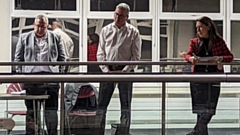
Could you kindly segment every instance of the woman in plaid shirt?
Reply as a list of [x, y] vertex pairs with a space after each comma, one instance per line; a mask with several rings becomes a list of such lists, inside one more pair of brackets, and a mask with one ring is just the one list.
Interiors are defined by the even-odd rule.
[[[233, 55], [228, 48], [225, 42], [218, 32], [215, 23], [208, 17], [204, 17], [196, 20], [197, 37], [192, 39], [191, 39], [188, 51], [185, 57], [187, 61], [193, 64], [192, 68], [192, 72], [199, 74], [218, 73], [223, 73], [223, 66], [220, 62], [231, 62], [233, 59]], [[220, 91], [220, 82], [203, 83], [191, 82], [190, 86], [192, 101], [192, 107], [193, 113], [197, 113], [197, 122], [193, 130], [186, 135], [208, 135], [208, 130], [207, 126], [211, 119], [213, 115], [215, 115], [217, 105], [219, 97]], [[201, 61], [202, 57], [212, 57], [207, 61], [213, 63], [218, 63], [215, 65], [193, 65], [196, 63]]]
[[[97, 61], [97, 53], [99, 41], [99, 35], [95, 33], [88, 36], [88, 61]], [[88, 73], [101, 72], [101, 71], [98, 65], [88, 65]]]

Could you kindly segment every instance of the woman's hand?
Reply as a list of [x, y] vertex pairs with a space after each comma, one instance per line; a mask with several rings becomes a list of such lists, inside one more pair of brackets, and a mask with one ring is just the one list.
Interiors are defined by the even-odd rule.
[[208, 61], [212, 63], [217, 63], [217, 66], [218, 70], [223, 70], [223, 66], [222, 62], [223, 60], [223, 56], [217, 56], [215, 59], [211, 60]]
[[211, 60], [207, 61], [209, 62], [214, 63], [221, 63], [223, 60], [223, 56], [217, 56], [215, 59]]
[[199, 62], [199, 57], [193, 56], [189, 58], [189, 61], [193, 64], [197, 64], [195, 63]]

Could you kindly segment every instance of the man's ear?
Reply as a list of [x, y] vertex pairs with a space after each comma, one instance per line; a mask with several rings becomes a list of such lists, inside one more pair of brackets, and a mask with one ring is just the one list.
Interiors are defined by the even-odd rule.
[[53, 28], [52, 27], [52, 25], [48, 24], [47, 27], [49, 29]]

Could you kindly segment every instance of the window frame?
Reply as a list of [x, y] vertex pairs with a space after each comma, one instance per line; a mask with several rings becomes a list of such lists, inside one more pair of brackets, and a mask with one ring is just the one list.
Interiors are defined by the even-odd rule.
[[[176, 13], [164, 12], [162, 10], [162, 0], [149, 0], [149, 12], [131, 12], [129, 18], [130, 19], [147, 20], [152, 19], [152, 61], [156, 62], [160, 60], [160, 20], [194, 20], [198, 18], [203, 15], [209, 16], [214, 20], [223, 20], [223, 36], [229, 48], [231, 48], [231, 40], [230, 36], [231, 20], [240, 20], [240, 13], [233, 13], [233, 1], [224, 0], [220, 0], [220, 13], [184, 13], [174, 12]], [[40, 10], [14, 10], [14, 0], [9, 1], [11, 8], [10, 14], [10, 19], [13, 17], [23, 17], [28, 16], [29, 18], [34, 17], [40, 13], [46, 14], [50, 18], [77, 18], [80, 20], [79, 25], [79, 61], [87, 61], [87, 45], [86, 47], [87, 41], [87, 26], [87, 19], [113, 19], [113, 15], [114, 11], [110, 12], [106, 12], [90, 11], [90, 1], [82, 1], [77, 0], [76, 5], [76, 11], [56, 11], [50, 10], [46, 11]], [[144, 86], [142, 87], [149, 86], [161, 86], [161, 82], [159, 83], [142, 83], [133, 85], [137, 87]], [[152, 65], [152, 72], [158, 72], [161, 68], [157, 65]], [[169, 83], [169, 86], [185, 86], [187, 83]], [[230, 66], [226, 65], [224, 68], [226, 72], [230, 71]], [[87, 71], [85, 66], [80, 66], [80, 71]], [[11, 31], [12, 23], [10, 26], [9, 30]], [[12, 33], [11, 32], [9, 36], [10, 38]]]
[[[229, 12], [232, 8], [232, 0], [231, 2], [227, 0], [220, 0], [220, 12], [218, 13], [182, 13], [176, 12], [172, 13], [168, 12], [163, 12], [162, 6], [161, 6], [163, 2], [162, 0], [156, 2], [159, 7], [159, 10], [157, 26], [160, 27], [160, 20], [195, 20], [200, 17], [204, 15], [205, 16], [209, 16], [212, 20], [216, 20], [223, 21], [223, 37], [225, 40], [227, 45], [231, 50], [230, 37], [230, 32], [229, 27], [230, 29], [229, 16]], [[178, 83], [170, 83], [169, 86], [180, 86], [182, 85], [184, 86], [188, 83], [182, 83], [181, 85]], [[224, 68], [225, 72], [229, 72], [230, 70], [230, 65], [225, 65]], [[160, 45], [160, 38], [156, 40], [157, 45], [161, 46]], [[228, 85], [230, 83], [223, 83], [224, 85]], [[240, 19], [240, 15], [239, 13], [239, 17]], [[167, 52], [170, 53], [172, 52]]]
[[[58, 18], [75, 19], [79, 19], [79, 54], [79, 61], [82, 61], [83, 58], [81, 54], [83, 53], [80, 50], [82, 50], [82, 34], [81, 28], [83, 28], [82, 23], [82, 11], [79, 10], [82, 9], [83, 3], [82, 1], [76, 0], [76, 11], [63, 11], [45, 10], [15, 10], [14, 8], [15, 4], [14, 0], [10, 0], [9, 3], [11, 8], [10, 15], [10, 19], [12, 20], [13, 17], [19, 18], [22, 17], [34, 18], [38, 15], [40, 14], [44, 14], [49, 18]], [[11, 20], [10, 28], [9, 30], [12, 31], [12, 21]], [[13, 32], [10, 32], [9, 39], [11, 39], [12, 33]], [[82, 66], [79, 66], [79, 71], [82, 71]], [[10, 50], [12, 50], [12, 47], [10, 47]]]
[[[156, 30], [156, 23], [155, 25], [156, 19], [155, 20], [154, 15], [156, 8], [156, 1], [154, 0], [149, 0], [150, 11], [148, 12], [130, 12], [129, 19], [146, 20], [152, 20], [152, 61], [158, 61], [157, 56], [156, 50], [157, 47], [155, 42], [156, 40], [156, 35], [154, 34]], [[84, 7], [88, 7], [84, 10], [86, 11], [84, 15], [82, 16], [86, 19], [83, 20], [83, 26], [87, 26], [87, 23], [88, 19], [113, 19], [114, 11], [104, 12], [102, 12], [90, 11], [90, 1], [86, 1], [88, 2], [84, 2]], [[134, 87], [141, 87], [139, 86], [147, 87], [151, 86], [158, 87], [160, 83], [134, 83]], [[87, 47], [85, 46], [83, 46], [83, 60], [86, 61], [87, 61]], [[159, 67], [157, 66], [159, 65], [153, 65], [152, 68], [152, 72], [158, 72]], [[87, 27], [84, 27], [83, 29], [83, 33], [87, 33]], [[87, 39], [87, 34], [83, 34], [83, 39]], [[87, 40], [83, 40], [83, 44], [87, 44]], [[87, 71], [86, 65], [83, 70], [83, 71]]]

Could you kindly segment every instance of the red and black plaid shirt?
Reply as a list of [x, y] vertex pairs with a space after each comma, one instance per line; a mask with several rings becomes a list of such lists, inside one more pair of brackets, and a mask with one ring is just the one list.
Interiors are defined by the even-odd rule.
[[[223, 56], [223, 62], [229, 62], [233, 61], [234, 56], [233, 55], [229, 49], [228, 48], [225, 42], [222, 38], [219, 38], [219, 39], [211, 44], [211, 47], [213, 56]], [[189, 58], [194, 54], [192, 53], [198, 54], [199, 50], [200, 52], [199, 43], [199, 39], [197, 38], [195, 38], [191, 40], [189, 46], [188, 51], [185, 57], [188, 62], [189, 60]], [[194, 73], [194, 66], [193, 64], [192, 70]], [[219, 71], [217, 72], [223, 72], [223, 70]]]
[[88, 61], [97, 61], [97, 55], [98, 45], [94, 43], [95, 44], [88, 45]]

